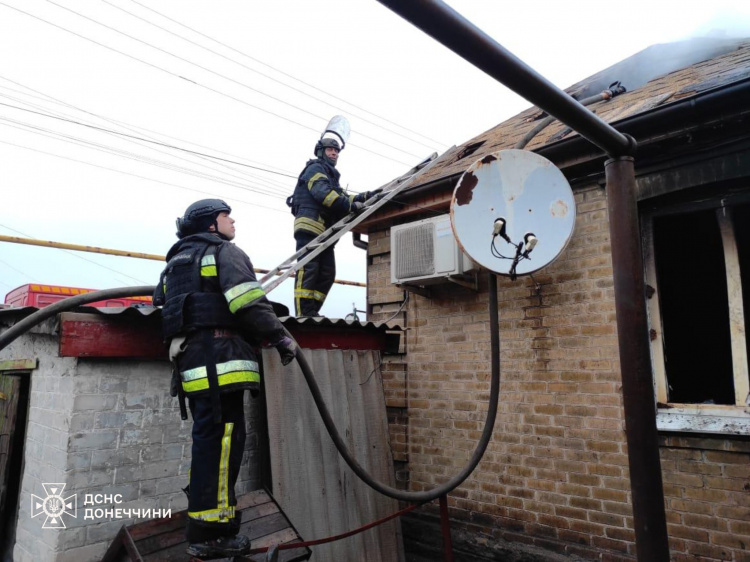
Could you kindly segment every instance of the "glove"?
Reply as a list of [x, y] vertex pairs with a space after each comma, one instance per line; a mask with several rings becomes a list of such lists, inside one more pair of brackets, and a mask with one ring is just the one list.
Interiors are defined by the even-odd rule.
[[366, 192], [366, 199], [368, 200], [378, 195], [383, 192], [383, 188], [378, 188], [378, 189]]
[[279, 353], [282, 365], [288, 365], [296, 356], [298, 347], [293, 339], [285, 335], [282, 339], [277, 342], [274, 346]]
[[357, 213], [361, 212], [364, 207], [365, 207], [364, 203], [356, 201], [352, 203], [350, 208], [352, 212]]

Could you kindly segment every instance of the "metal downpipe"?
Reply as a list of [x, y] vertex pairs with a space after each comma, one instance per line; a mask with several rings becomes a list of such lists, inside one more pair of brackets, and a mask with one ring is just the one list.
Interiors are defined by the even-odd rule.
[[669, 550], [659, 449], [648, 330], [648, 321], [645, 303], [645, 281], [638, 220], [633, 157], [619, 157], [605, 163], [617, 326], [622, 379], [622, 392], [631, 486], [637, 557], [639, 561], [669, 561]]

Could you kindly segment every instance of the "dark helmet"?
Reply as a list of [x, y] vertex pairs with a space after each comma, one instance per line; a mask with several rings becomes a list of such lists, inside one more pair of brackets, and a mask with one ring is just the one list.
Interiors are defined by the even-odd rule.
[[328, 138], [322, 138], [317, 142], [315, 146], [314, 153], [317, 158], [325, 158], [325, 148], [331, 147], [336, 149], [341, 150], [341, 145], [336, 139], [327, 137]]
[[204, 199], [192, 203], [186, 210], [183, 217], [177, 218], [176, 222], [178, 239], [189, 235], [203, 232], [207, 232], [211, 225], [216, 223], [216, 219], [220, 212], [224, 212], [231, 213], [231, 209], [223, 200], [217, 199]]

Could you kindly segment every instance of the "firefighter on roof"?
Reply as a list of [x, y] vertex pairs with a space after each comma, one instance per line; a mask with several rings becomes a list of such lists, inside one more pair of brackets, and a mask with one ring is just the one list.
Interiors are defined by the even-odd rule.
[[[359, 212], [364, 206], [365, 202], [380, 190], [350, 195], [339, 184], [340, 173], [336, 168], [339, 153], [344, 148], [349, 135], [349, 123], [343, 116], [335, 116], [330, 122], [314, 149], [315, 158], [308, 161], [299, 177], [293, 195], [288, 201], [295, 216], [294, 233], [297, 252], [350, 212]], [[320, 310], [334, 282], [336, 269], [333, 244], [297, 272], [294, 291], [295, 310], [296, 316], [320, 316]]]
[[183, 410], [186, 395], [193, 419], [192, 461], [187, 491], [189, 499], [187, 528], [188, 554], [203, 559], [219, 558], [242, 555], [251, 549], [248, 537], [238, 534], [240, 522], [235, 513], [236, 500], [234, 490], [244, 450], [245, 434], [244, 391], [249, 390], [254, 398], [258, 394], [261, 376], [254, 344], [264, 342], [277, 348], [285, 365], [295, 357], [296, 345], [286, 334], [257, 280], [250, 260], [244, 252], [230, 241], [235, 237], [234, 219], [229, 216], [231, 208], [218, 198], [194, 202], [177, 222], [179, 240], [167, 253], [167, 264], [154, 293], [154, 304], [162, 307], [163, 334], [170, 345], [170, 357], [175, 368], [173, 395], [179, 393]]

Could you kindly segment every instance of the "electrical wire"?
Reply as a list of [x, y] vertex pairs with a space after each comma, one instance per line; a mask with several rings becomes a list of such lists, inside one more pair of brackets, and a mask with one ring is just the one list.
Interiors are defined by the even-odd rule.
[[[61, 251], [87, 262], [110, 271], [124, 276], [134, 281], [141, 283], [145, 283], [144, 281], [112, 268], [104, 265], [93, 260], [86, 258], [66, 249], [56, 248]], [[0, 227], [1, 227], [25, 237], [34, 240], [40, 240], [29, 235], [14, 229], [0, 223]]]
[[[199, 193], [203, 195], [208, 195], [217, 198], [217, 194], [203, 190], [196, 189], [135, 174], [96, 164], [89, 162], [48, 152], [18, 144], [0, 140], [0, 143], [16, 147], [70, 161], [122, 174], [184, 190]], [[231, 198], [233, 202], [240, 203], [281, 213], [288, 214], [288, 209], [279, 209], [258, 204], [258, 203]]]
[[[211, 175], [179, 167], [171, 164], [158, 161], [115, 148], [102, 145], [46, 129], [40, 128], [30, 124], [23, 124], [23, 128], [10, 125], [5, 126], [30, 132], [58, 140], [61, 138], [70, 143], [121, 157], [164, 168], [176, 172], [188, 174], [203, 179], [207, 179], [246, 191], [252, 192], [279, 199], [284, 199], [286, 195], [275, 191], [269, 191], [262, 188], [252, 187], [232, 181], [225, 180]], [[0, 117], [0, 121], [16, 122], [6, 118]]]
[[[309, 115], [321, 119], [324, 123], [328, 122], [326, 118], [293, 104], [239, 81], [199, 64], [193, 62], [178, 55], [135, 37], [106, 24], [84, 15], [76, 11], [56, 3], [52, 0], [44, 0], [47, 2], [86, 20], [101, 26], [105, 28], [158, 51], [162, 53], [173, 57], [181, 61], [194, 66], [204, 71], [217, 76], [242, 87], [287, 106]], [[411, 156], [420, 157], [418, 155], [397, 147], [383, 141], [364, 134], [360, 132], [359, 135], [379, 143], [383, 145]], [[355, 146], [362, 147], [351, 142], [350, 146]], [[188, 80], [195, 83], [193, 80]]]
[[448, 146], [448, 144], [428, 137], [358, 106], [355, 104], [313, 85], [245, 53], [194, 29], [153, 9], [153, 8], [135, 0], [130, 1], [184, 28], [189, 30], [198, 35], [216, 43], [247, 58], [296, 81], [306, 86], [342, 102], [400, 128], [442, 146]]
[[[214, 160], [196, 154], [197, 161], [192, 160], [187, 157], [183, 157], [129, 138], [118, 137], [128, 142], [186, 162], [190, 162], [209, 169], [213, 171], [225, 174], [232, 178], [244, 181], [249, 178], [263, 182], [266, 186], [260, 186], [265, 189], [272, 188], [274, 184], [281, 192], [285, 196], [289, 189], [287, 183], [282, 183], [272, 178], [261, 177], [243, 170], [239, 170], [232, 166], [217, 161], [216, 164], [235, 173], [230, 173], [207, 164], [206, 162], [214, 163]], [[56, 117], [69, 117], [71, 116], [54, 110], [50, 110], [46, 107], [16, 98], [0, 92], [0, 97], [6, 98], [39, 110], [54, 111], [54, 113], [42, 113], [43, 116]], [[23, 95], [28, 95], [28, 94], [0, 85], [0, 88], [7, 89]], [[70, 106], [79, 111], [91, 114], [77, 108]], [[95, 116], [106, 121], [107, 119], [101, 116]], [[257, 185], [250, 181], [249, 185]], [[36, 96], [29, 96], [38, 99]]]
[[4, 106], [26, 112], [51, 118], [56, 119], [92, 129], [102, 132], [105, 132], [132, 139], [134, 139], [193, 154], [197, 154], [219, 160], [263, 171], [269, 173], [297, 179], [297, 176], [287, 174], [246, 164], [240, 162], [224, 159], [219, 157], [201, 153], [173, 145], [152, 140], [142, 137], [128, 134], [92, 125], [73, 119], [69, 119], [39, 112], [13, 105], [0, 102], [0, 106]]
[[[107, 0], [102, 0], [102, 2], [139, 20], [193, 45], [209, 52], [228, 61], [238, 65], [245, 69], [312, 99], [318, 102], [323, 103], [335, 109], [342, 111], [346, 111], [345, 109], [338, 107], [322, 99], [312, 95], [307, 91], [293, 86], [255, 69], [225, 55], [189, 39], [151, 21], [141, 17]], [[427, 148], [434, 149], [434, 145], [429, 145], [398, 132], [383, 126], [360, 115], [351, 113], [362, 121], [372, 125], [392, 134], [399, 136], [411, 142], [419, 144]]]
[[[1, 263], [7, 266], [8, 268], [13, 270], [24, 277], [25, 278], [31, 279], [33, 277], [32, 276], [23, 271], [20, 270], [7, 262], [3, 260], [0, 260], [0, 264]], [[2, 225], [0, 225], [0, 227], [6, 228], [6, 229], [10, 230], [9, 228]], [[3, 283], [4, 285], [10, 287], [8, 286]]]
[[[268, 167], [275, 167], [213, 148], [181, 138], [172, 136], [165, 133], [138, 126], [94, 113], [86, 110], [53, 97], [48, 94], [39, 91], [26, 85], [10, 79], [6, 77], [0, 76], [0, 79], [4, 80], [40, 95], [42, 98], [4, 86], [0, 87], [6, 89], [34, 98], [44, 101], [50, 100], [55, 103], [91, 116], [135, 132], [137, 130], [153, 134], [195, 146], [238, 159], [243, 159], [258, 165], [257, 169], [274, 173], [282, 169], [277, 167], [277, 170], [268, 170]], [[206, 159], [214, 159], [213, 155], [199, 152], [195, 154]], [[286, 171], [287, 177], [294, 177], [290, 171]], [[234, 162], [231, 160], [225, 160], [228, 162]]]
[[[394, 319], [403, 309], [408, 302], [410, 293], [407, 291], [404, 299], [399, 308], [392, 316], [387, 319], [378, 323], [382, 324], [386, 324]], [[382, 358], [377, 366], [371, 370], [366, 379], [358, 384], [364, 385], [378, 369], [382, 367], [384, 363], [383, 364]]]

